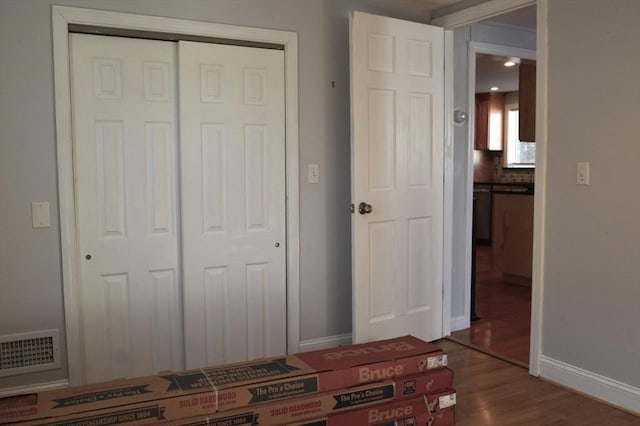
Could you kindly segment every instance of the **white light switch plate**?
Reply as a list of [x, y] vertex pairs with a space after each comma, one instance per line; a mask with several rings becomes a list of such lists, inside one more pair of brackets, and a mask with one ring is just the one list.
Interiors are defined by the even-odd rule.
[[308, 183], [316, 184], [319, 183], [319, 165], [317, 164], [309, 164], [308, 167]]
[[32, 228], [46, 228], [50, 227], [50, 207], [48, 202], [31, 202], [32, 224]]

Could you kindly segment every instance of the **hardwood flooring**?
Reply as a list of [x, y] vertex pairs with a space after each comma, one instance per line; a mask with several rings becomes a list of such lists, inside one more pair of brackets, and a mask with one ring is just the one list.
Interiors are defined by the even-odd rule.
[[452, 340], [504, 358], [522, 366], [527, 367], [529, 360], [531, 302], [531, 289], [527, 287], [509, 284], [502, 281], [500, 275], [492, 272], [491, 248], [479, 246], [477, 250], [476, 257], [476, 313], [482, 319], [472, 322], [469, 329], [454, 332], [451, 336]]
[[457, 393], [456, 426], [509, 426], [544, 425], [617, 426], [640, 425], [640, 417], [621, 410], [537, 378], [530, 376], [526, 370], [499, 359], [447, 340], [436, 342], [448, 353], [449, 365], [454, 370], [454, 387]]

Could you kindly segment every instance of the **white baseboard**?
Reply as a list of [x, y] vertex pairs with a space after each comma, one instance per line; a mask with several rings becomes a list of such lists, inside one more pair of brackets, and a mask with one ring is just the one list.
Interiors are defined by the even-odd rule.
[[640, 414], [640, 388], [634, 387], [586, 370], [574, 366], [545, 356], [540, 356], [540, 376], [548, 380], [567, 387], [622, 408], [636, 413]]
[[465, 316], [461, 316], [452, 318], [451, 319], [450, 323], [451, 331], [452, 332], [465, 329], [470, 327], [468, 320]]
[[14, 387], [10, 388], [0, 389], [0, 398], [9, 396], [39, 392], [51, 390], [68, 387], [69, 385], [69, 381], [65, 379], [65, 380], [43, 383], [39, 384], [22, 386]]
[[301, 352], [306, 352], [308, 351], [325, 349], [352, 344], [352, 333], [347, 333], [349, 334], [344, 334], [324, 337], [322, 338], [312, 339], [301, 341], [299, 347]]

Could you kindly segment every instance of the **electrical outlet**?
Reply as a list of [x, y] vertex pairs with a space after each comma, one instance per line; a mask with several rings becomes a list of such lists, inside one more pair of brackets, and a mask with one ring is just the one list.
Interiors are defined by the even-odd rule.
[[587, 162], [578, 162], [577, 165], [577, 184], [580, 185], [589, 185], [589, 163]]

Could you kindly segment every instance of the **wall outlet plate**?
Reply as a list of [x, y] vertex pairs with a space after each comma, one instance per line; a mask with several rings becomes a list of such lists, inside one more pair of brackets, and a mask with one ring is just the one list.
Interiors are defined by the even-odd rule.
[[589, 185], [589, 163], [587, 162], [578, 162], [577, 165], [577, 185]]

